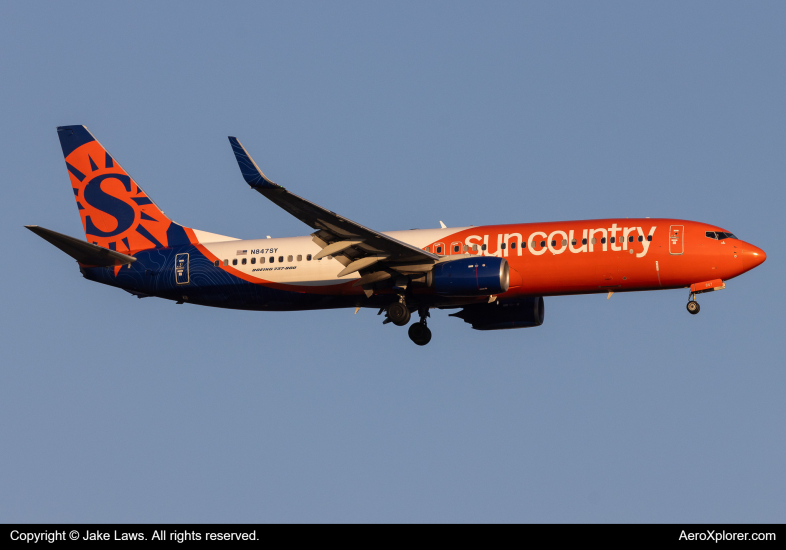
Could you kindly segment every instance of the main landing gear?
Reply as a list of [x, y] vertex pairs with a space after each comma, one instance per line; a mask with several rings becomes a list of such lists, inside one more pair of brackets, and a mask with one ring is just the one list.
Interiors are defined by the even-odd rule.
[[[430, 315], [427, 307], [422, 307], [417, 310], [421, 320], [411, 325], [408, 331], [409, 338], [416, 344], [420, 346], [428, 344], [432, 338], [432, 334], [430, 330], [427, 326], [426, 318]], [[411, 312], [403, 300], [390, 304], [387, 308], [387, 314], [384, 323], [392, 323], [398, 326], [405, 326], [411, 321]]]
[[411, 315], [409, 310], [405, 303], [400, 301], [401, 302], [395, 302], [388, 306], [387, 313], [387, 317], [391, 322], [397, 326], [404, 326], [408, 324], [411, 318]]
[[423, 346], [429, 343], [433, 335], [427, 325], [426, 319], [429, 315], [428, 308], [420, 308], [418, 312], [421, 318], [420, 321], [411, 325], [408, 331], [409, 338], [416, 344], [420, 346]]

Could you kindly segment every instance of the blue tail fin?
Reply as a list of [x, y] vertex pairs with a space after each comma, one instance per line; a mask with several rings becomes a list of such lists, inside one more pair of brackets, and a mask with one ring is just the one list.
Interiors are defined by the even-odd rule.
[[131, 254], [140, 250], [186, 244], [190, 242], [184, 227], [175, 223], [166, 216], [83, 125], [57, 127], [57, 130], [73, 190], [88, 242], [126, 254]]

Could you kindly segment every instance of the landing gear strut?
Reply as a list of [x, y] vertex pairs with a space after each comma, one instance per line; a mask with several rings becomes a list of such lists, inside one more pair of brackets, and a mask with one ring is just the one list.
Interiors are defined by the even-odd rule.
[[408, 333], [411, 340], [416, 344], [420, 346], [423, 346], [429, 343], [433, 335], [427, 325], [426, 319], [429, 315], [428, 308], [420, 308], [418, 312], [421, 318], [419, 322], [417, 322], [410, 326]]
[[699, 313], [700, 309], [699, 303], [695, 301], [695, 294], [691, 292], [690, 296], [690, 300], [686, 306], [689, 313], [694, 315]]

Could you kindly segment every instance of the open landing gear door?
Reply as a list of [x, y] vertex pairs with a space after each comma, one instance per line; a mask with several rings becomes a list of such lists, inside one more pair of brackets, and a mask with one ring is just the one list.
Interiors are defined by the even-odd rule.
[[714, 280], [708, 281], [700, 283], [696, 283], [691, 285], [690, 290], [692, 294], [698, 294], [711, 291], [721, 290], [726, 288], [725, 283], [720, 279], [716, 279]]

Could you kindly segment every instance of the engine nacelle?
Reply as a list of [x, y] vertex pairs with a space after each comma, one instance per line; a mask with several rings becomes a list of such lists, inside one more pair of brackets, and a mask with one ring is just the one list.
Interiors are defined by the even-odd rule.
[[524, 298], [519, 300], [502, 302], [498, 301], [487, 304], [476, 304], [464, 307], [460, 312], [451, 315], [462, 319], [467, 323], [472, 324], [472, 328], [478, 330], [497, 330], [532, 327], [539, 326], [543, 323], [545, 311], [543, 298], [539, 296]]
[[464, 297], [501, 294], [507, 291], [509, 287], [509, 267], [507, 262], [504, 258], [476, 256], [437, 263], [427, 275], [426, 280], [427, 286], [435, 289], [439, 295]]

